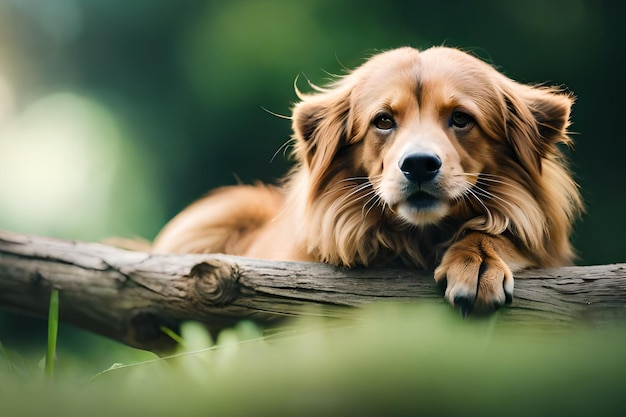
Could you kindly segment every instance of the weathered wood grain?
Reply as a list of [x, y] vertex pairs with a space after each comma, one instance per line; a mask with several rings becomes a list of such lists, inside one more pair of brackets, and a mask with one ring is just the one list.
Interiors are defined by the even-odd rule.
[[[127, 251], [99, 244], [67, 241], [0, 231], [0, 306], [27, 314], [46, 315], [51, 289], [60, 289], [61, 319], [136, 347], [155, 351], [168, 350], [174, 342], [161, 331], [161, 325], [176, 329], [181, 321], [192, 319], [204, 322], [214, 329], [219, 329], [243, 318], [267, 322], [321, 311], [327, 315], [348, 313], [344, 307], [384, 301], [393, 302], [443, 301], [430, 272], [393, 268], [374, 268], [344, 269], [316, 263], [280, 262], [222, 255], [161, 255]], [[531, 270], [517, 274], [513, 304], [501, 310], [502, 319], [522, 322], [537, 318], [557, 323], [588, 321], [597, 325], [626, 317], [626, 264], [607, 265]]]

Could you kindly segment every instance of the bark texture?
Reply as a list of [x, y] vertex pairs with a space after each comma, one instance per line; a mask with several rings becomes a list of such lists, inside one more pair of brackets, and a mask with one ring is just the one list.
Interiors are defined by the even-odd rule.
[[[434, 282], [432, 272], [393, 268], [369, 268], [345, 269], [317, 263], [279, 262], [222, 255], [161, 255], [127, 251], [99, 244], [59, 240], [0, 231], [0, 307], [29, 314], [46, 316], [50, 291], [56, 287], [60, 292], [60, 311], [62, 320], [120, 341], [134, 347], [155, 351], [166, 351], [175, 343], [161, 331], [161, 325], [175, 330], [181, 321], [192, 319], [204, 322], [215, 331], [243, 318], [269, 323], [292, 316], [311, 314], [338, 315], [349, 314], [347, 307], [376, 302], [417, 302], [430, 299], [443, 303], [442, 296]], [[514, 302], [502, 310], [500, 317], [508, 321], [532, 322], [538, 319], [557, 324], [585, 321], [598, 325], [626, 317], [626, 263], [530, 270], [516, 275]]]

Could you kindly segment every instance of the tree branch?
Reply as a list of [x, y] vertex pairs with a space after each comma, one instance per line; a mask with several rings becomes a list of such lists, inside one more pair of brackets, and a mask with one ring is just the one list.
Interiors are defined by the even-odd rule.
[[[60, 290], [61, 320], [113, 338], [131, 346], [154, 351], [166, 351], [175, 343], [161, 331], [161, 325], [174, 329], [184, 320], [200, 320], [216, 331], [245, 317], [269, 324], [286, 317], [313, 313], [312, 307], [324, 309], [324, 314], [343, 314], [348, 311], [342, 307], [382, 301], [407, 302], [420, 299], [443, 300], [430, 272], [391, 268], [362, 268], [349, 270], [316, 263], [280, 262], [222, 255], [160, 255], [127, 251], [98, 244], [66, 241], [0, 231], [0, 306], [28, 314], [46, 316], [50, 292], [54, 287]], [[582, 320], [603, 323], [626, 317], [626, 264], [530, 270], [517, 275], [513, 304], [503, 309], [501, 314], [506, 320], [524, 322], [541, 318], [560, 325]]]

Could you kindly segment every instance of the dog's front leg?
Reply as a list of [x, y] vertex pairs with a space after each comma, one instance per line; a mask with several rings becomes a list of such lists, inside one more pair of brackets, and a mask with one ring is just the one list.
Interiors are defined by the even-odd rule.
[[512, 301], [514, 282], [512, 273], [530, 265], [529, 261], [525, 258], [508, 238], [500, 235], [491, 235], [480, 232], [471, 232], [450, 246], [444, 255], [442, 261], [435, 271], [435, 279], [440, 286], [445, 289], [445, 297], [453, 306], [459, 308], [464, 317], [468, 316], [472, 311], [483, 312], [490, 312], [504, 304]]

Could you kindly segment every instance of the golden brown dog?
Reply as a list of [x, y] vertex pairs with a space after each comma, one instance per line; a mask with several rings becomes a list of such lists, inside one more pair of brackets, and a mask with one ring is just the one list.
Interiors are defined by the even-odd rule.
[[445, 290], [445, 297], [465, 315], [474, 310], [488, 311], [512, 300], [513, 272], [529, 267], [568, 265], [574, 257], [569, 238], [573, 222], [583, 207], [577, 186], [569, 173], [560, 146], [572, 143], [567, 134], [572, 97], [554, 88], [523, 85], [509, 79], [484, 62], [456, 49], [436, 47], [421, 51], [406, 47], [378, 54], [346, 76], [324, 88], [314, 87], [313, 94], [298, 94], [301, 100], [293, 109], [294, 155], [296, 164], [281, 186], [235, 186], [218, 189], [184, 210], [170, 222], [156, 238], [153, 248], [156, 252], [185, 253], [217, 252], [270, 259], [316, 261], [347, 266], [384, 264], [397, 261], [421, 268], [435, 268], [435, 279]]

